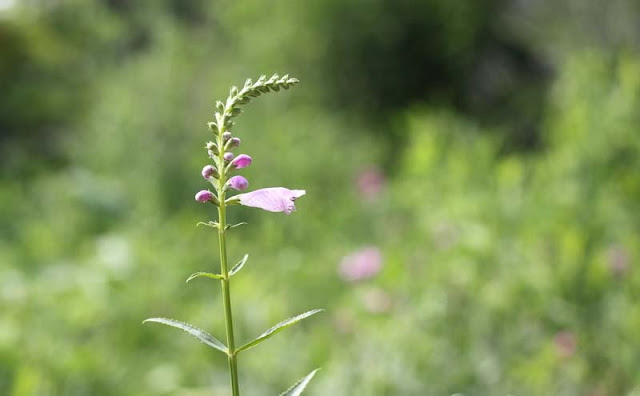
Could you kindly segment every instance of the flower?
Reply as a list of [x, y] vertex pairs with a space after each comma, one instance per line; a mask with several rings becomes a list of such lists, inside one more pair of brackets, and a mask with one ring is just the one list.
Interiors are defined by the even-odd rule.
[[576, 351], [578, 346], [576, 337], [574, 333], [570, 331], [561, 331], [556, 333], [553, 339], [554, 346], [557, 354], [559, 357], [564, 359], [569, 358], [574, 355]]
[[273, 187], [256, 190], [248, 193], [236, 195], [234, 198], [238, 199], [240, 204], [246, 206], [259, 208], [273, 212], [283, 212], [286, 214], [290, 214], [296, 209], [295, 206], [294, 201], [305, 194], [306, 190], [291, 190], [281, 187]]
[[340, 276], [345, 280], [351, 282], [357, 281], [373, 277], [381, 270], [382, 264], [382, 255], [379, 249], [374, 246], [368, 246], [344, 257], [339, 265], [338, 270]]
[[384, 188], [385, 184], [385, 177], [381, 170], [375, 167], [371, 167], [361, 172], [357, 175], [357, 188], [360, 195], [365, 199], [369, 201], [373, 201], [377, 199]]
[[232, 137], [234, 138], [231, 138], [228, 144], [229, 147], [236, 147], [240, 146], [241, 140], [241, 139], [237, 137]]
[[214, 194], [210, 191], [206, 190], [202, 190], [195, 194], [195, 200], [199, 202], [205, 203], [206, 202], [212, 201], [214, 197]]
[[238, 176], [234, 176], [229, 179], [228, 184], [232, 189], [240, 191], [245, 190], [246, 190], [248, 186], [248, 182], [246, 178], [242, 176], [236, 175]]
[[223, 154], [223, 158], [225, 161], [229, 161], [233, 160], [234, 156], [234, 154], [230, 152], [226, 152]]
[[252, 162], [252, 158], [248, 155], [244, 154], [240, 154], [233, 160], [232, 165], [237, 169], [241, 169], [249, 166]]
[[203, 177], [204, 178], [208, 180], [211, 176], [216, 177], [217, 177], [218, 173], [215, 167], [211, 165], [207, 165], [205, 166], [204, 166], [201, 172], [201, 173]]

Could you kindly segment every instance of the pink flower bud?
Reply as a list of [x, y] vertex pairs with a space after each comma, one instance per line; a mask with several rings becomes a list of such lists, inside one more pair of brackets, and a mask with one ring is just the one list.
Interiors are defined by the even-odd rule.
[[234, 159], [234, 154], [230, 152], [225, 152], [223, 156], [224, 160], [228, 162]]
[[240, 191], [246, 190], [248, 186], [248, 182], [246, 178], [242, 176], [236, 175], [238, 176], [234, 176], [229, 179], [228, 184], [232, 189]]
[[234, 138], [231, 138], [228, 145], [230, 146], [228, 147], [237, 147], [239, 146], [241, 142], [240, 138], [236, 137], [232, 137]]
[[203, 178], [208, 180], [212, 175], [215, 179], [216, 178], [218, 177], [218, 173], [215, 167], [211, 165], [207, 165], [205, 166], [204, 166], [200, 174], [204, 177]]
[[244, 154], [240, 154], [234, 159], [232, 163], [235, 168], [237, 169], [241, 169], [249, 166], [252, 162], [252, 158], [248, 155]]
[[224, 132], [222, 135], [223, 141], [225, 142], [229, 140], [232, 136], [233, 135], [229, 132]]
[[195, 194], [195, 200], [198, 202], [205, 203], [213, 200], [214, 196], [214, 194], [210, 191], [206, 190], [202, 190]]

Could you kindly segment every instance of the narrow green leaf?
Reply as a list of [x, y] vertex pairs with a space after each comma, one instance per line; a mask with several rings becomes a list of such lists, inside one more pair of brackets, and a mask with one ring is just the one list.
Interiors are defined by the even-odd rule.
[[214, 221], [210, 221], [206, 223], [204, 222], [199, 222], [195, 225], [198, 226], [202, 225], [207, 226], [213, 228], [218, 228], [219, 226], [220, 225], [216, 222]]
[[297, 382], [291, 387], [279, 396], [299, 396], [303, 391], [314, 376], [319, 369], [315, 369]]
[[229, 273], [229, 276], [232, 276], [240, 270], [244, 265], [248, 258], [248, 254], [244, 254], [246, 255], [233, 267]]
[[187, 283], [194, 279], [198, 277], [205, 277], [218, 280], [223, 279], [222, 275], [204, 272], [196, 272], [189, 276], [189, 277], [186, 281]]
[[324, 309], [315, 309], [285, 320], [272, 327], [263, 333], [255, 339], [237, 349], [237, 353], [255, 346], [279, 332], [292, 325], [317, 313], [324, 311]]
[[[249, 223], [243, 222], [239, 223], [230, 225], [227, 225], [225, 229], [230, 229], [238, 227], [243, 225], [247, 225]], [[227, 202], [225, 203], [230, 203], [227, 199]], [[231, 199], [230, 197], [229, 199]]]
[[180, 329], [190, 334], [205, 344], [226, 354], [228, 354], [228, 350], [226, 346], [220, 341], [206, 332], [189, 324], [181, 322], [166, 318], [150, 318], [143, 321], [143, 323], [149, 322], [153, 322], [162, 324]]

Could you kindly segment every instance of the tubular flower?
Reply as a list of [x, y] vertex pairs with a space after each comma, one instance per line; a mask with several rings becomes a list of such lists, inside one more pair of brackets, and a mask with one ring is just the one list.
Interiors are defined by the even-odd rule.
[[214, 196], [214, 194], [210, 191], [206, 190], [202, 190], [195, 194], [195, 200], [202, 203], [205, 203], [213, 200]]
[[234, 176], [229, 179], [228, 184], [232, 189], [240, 191], [246, 190], [248, 186], [248, 182], [246, 178], [242, 176], [236, 175], [238, 176]]
[[238, 199], [240, 204], [246, 206], [259, 208], [271, 212], [283, 212], [288, 215], [295, 211], [295, 206], [294, 201], [305, 194], [306, 190], [291, 190], [281, 187], [271, 187], [257, 190], [247, 193], [236, 195], [234, 198]]
[[237, 169], [240, 169], [248, 167], [252, 162], [252, 158], [248, 155], [244, 154], [240, 154], [232, 161], [232, 165]]
[[211, 165], [208, 165], [204, 166], [201, 172], [201, 175], [207, 180], [212, 176], [217, 178], [218, 174], [217, 170]]

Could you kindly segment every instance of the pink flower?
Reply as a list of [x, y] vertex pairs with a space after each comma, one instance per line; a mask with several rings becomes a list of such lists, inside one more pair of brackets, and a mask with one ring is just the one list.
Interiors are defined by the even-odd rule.
[[216, 168], [211, 165], [207, 165], [205, 166], [204, 166], [201, 172], [201, 173], [203, 177], [204, 178], [208, 180], [211, 176], [217, 177], [217, 173], [218, 175]]
[[387, 292], [380, 288], [376, 287], [365, 291], [361, 296], [364, 307], [367, 311], [376, 314], [384, 313], [389, 311], [392, 306], [392, 301], [390, 296]]
[[363, 198], [370, 201], [375, 200], [383, 190], [385, 182], [385, 175], [377, 168], [371, 167], [359, 173], [357, 177], [357, 185], [358, 191]]
[[577, 349], [577, 340], [575, 334], [569, 331], [560, 331], [555, 335], [553, 340], [556, 352], [559, 357], [565, 359], [573, 356]]
[[248, 155], [244, 154], [240, 154], [234, 159], [232, 163], [235, 168], [237, 169], [241, 169], [249, 166], [252, 162], [252, 158]]
[[382, 266], [382, 255], [379, 249], [374, 246], [368, 246], [344, 257], [339, 266], [338, 271], [341, 277], [347, 281], [352, 282], [370, 278], [378, 274]]
[[212, 192], [207, 190], [202, 190], [197, 193], [196, 192], [195, 199], [196, 201], [204, 203], [213, 200], [214, 196]]
[[240, 138], [236, 137], [234, 137], [230, 139], [229, 144], [228, 142], [229, 147], [237, 147], [239, 146], [241, 142]]
[[234, 154], [230, 152], [225, 152], [223, 155], [223, 159], [228, 162], [234, 159]]
[[248, 182], [246, 178], [242, 176], [237, 175], [230, 178], [228, 182], [229, 185], [232, 189], [240, 191], [246, 190], [248, 186]]
[[286, 214], [290, 214], [296, 209], [295, 206], [294, 201], [305, 194], [306, 190], [291, 190], [281, 187], [273, 187], [256, 190], [248, 193], [239, 194], [234, 197], [238, 199], [240, 204], [246, 206], [260, 208], [272, 212], [283, 212]]

